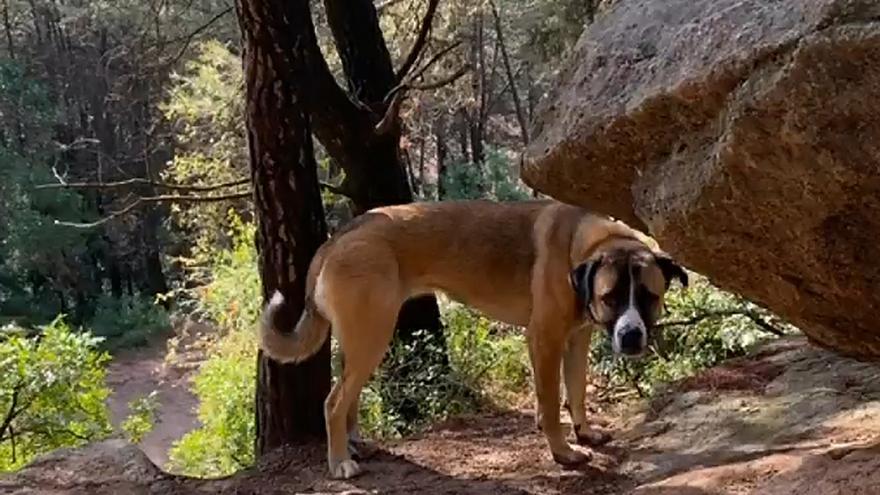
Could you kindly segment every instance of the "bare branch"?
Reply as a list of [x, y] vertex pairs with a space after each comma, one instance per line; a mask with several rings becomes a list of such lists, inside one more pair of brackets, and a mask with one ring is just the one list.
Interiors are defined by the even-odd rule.
[[389, 132], [397, 120], [407, 89], [407, 85], [400, 85], [392, 90], [393, 94], [392, 100], [380, 122], [375, 126], [374, 131], [377, 135], [383, 135]]
[[336, 186], [332, 184], [321, 181], [319, 181], [319, 186], [323, 189], [337, 195], [343, 196], [351, 199], [351, 193], [342, 187], [340, 186]]
[[3, 439], [6, 433], [11, 427], [13, 420], [24, 410], [18, 407], [19, 395], [24, 385], [21, 381], [13, 387], [9, 408], [0, 426], [0, 439]]
[[696, 315], [687, 319], [662, 322], [655, 326], [656, 329], [675, 326], [688, 326], [696, 324], [707, 319], [723, 318], [733, 316], [741, 316], [749, 319], [763, 330], [780, 337], [785, 335], [784, 332], [758, 314], [752, 311], [743, 309], [728, 310], [710, 311]]
[[211, 196], [166, 195], [138, 198], [128, 205], [120, 210], [113, 212], [109, 215], [94, 222], [84, 223], [70, 222], [55, 220], [56, 225], [85, 229], [93, 228], [104, 224], [112, 220], [123, 216], [131, 212], [142, 205], [152, 203], [182, 202], [185, 203], [199, 203], [216, 202], [247, 198], [252, 196], [252, 191], [242, 192], [223, 195]]
[[433, 65], [449, 52], [454, 49], [461, 45], [461, 40], [458, 40], [446, 47], [440, 50], [429, 59], [420, 69], [416, 70], [413, 74], [409, 79], [413, 80], [419, 77]]
[[147, 185], [162, 189], [181, 191], [202, 192], [207, 192], [248, 184], [251, 179], [241, 179], [224, 183], [202, 186], [196, 186], [165, 183], [142, 178], [133, 178], [121, 181], [104, 183], [100, 182], [86, 182], [70, 183], [62, 182], [51, 184], [43, 184], [35, 186], [35, 189], [108, 189], [127, 188], [139, 185]]
[[419, 84], [412, 84], [408, 85], [408, 88], [414, 90], [421, 90], [421, 91], [437, 89], [448, 85], [454, 82], [466, 74], [470, 71], [470, 67], [466, 65], [454, 73], [446, 77], [436, 81]]
[[432, 26], [432, 21], [438, 6], [440, 0], [429, 0], [427, 9], [422, 21], [419, 33], [408, 55], [401, 66], [396, 75], [396, 80], [399, 82], [404, 80], [410, 70], [420, 57], [425, 45]]
[[433, 82], [418, 84], [403, 82], [391, 90], [386, 98], [391, 97], [391, 101], [387, 108], [385, 113], [380, 121], [374, 128], [374, 132], [378, 135], [383, 135], [390, 131], [394, 123], [397, 121], [401, 107], [405, 98], [407, 91], [412, 90], [424, 91], [437, 89], [453, 83], [464, 75], [469, 72], [470, 67], [466, 65], [454, 73], [444, 78]]
[[208, 28], [219, 19], [233, 11], [233, 7], [228, 7], [214, 16], [205, 23], [197, 28], [186, 36], [183, 40], [184, 44], [179, 50], [175, 57], [171, 60], [170, 64], [175, 64], [182, 58], [192, 41], [197, 36]]
[[490, 0], [490, 4], [494, 20], [494, 25], [503, 63], [508, 79], [511, 94], [514, 104], [517, 118], [521, 131], [521, 136], [524, 146], [529, 145], [529, 136], [528, 127], [523, 106], [520, 99], [508, 53], [504, 40], [500, 14], [494, 1]]
[[385, 0], [375, 6], [377, 13], [380, 14], [384, 13], [385, 10], [396, 4], [401, 2], [403, 0]]

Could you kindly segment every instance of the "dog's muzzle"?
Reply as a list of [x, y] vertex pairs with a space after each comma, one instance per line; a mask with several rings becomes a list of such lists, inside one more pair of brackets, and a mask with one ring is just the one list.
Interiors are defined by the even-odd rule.
[[614, 352], [630, 357], [638, 357], [642, 355], [647, 348], [647, 328], [637, 309], [630, 308], [622, 314], [615, 323], [612, 335], [612, 345]]

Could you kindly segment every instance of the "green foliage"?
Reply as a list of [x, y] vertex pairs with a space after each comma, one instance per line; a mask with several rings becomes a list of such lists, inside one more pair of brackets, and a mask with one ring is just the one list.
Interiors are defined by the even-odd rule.
[[202, 426], [186, 435], [174, 444], [169, 453], [168, 469], [173, 472], [192, 476], [209, 477], [227, 475], [251, 465], [254, 460], [254, 439], [256, 434], [253, 405], [256, 380], [256, 344], [251, 326], [233, 331], [220, 340], [207, 360], [202, 364], [194, 381], [194, 391], [200, 400], [198, 416]]
[[55, 152], [49, 134], [57, 116], [44, 85], [28, 77], [23, 67], [13, 62], [0, 60], [0, 315], [11, 316], [24, 323], [47, 322], [64, 309], [64, 301], [58, 296], [59, 290], [83, 283], [76, 268], [87, 254], [87, 246], [95, 240], [92, 234], [65, 228], [56, 224], [55, 220], [80, 221], [89, 216], [79, 195], [68, 191], [35, 190], [36, 185], [53, 181], [50, 164]]
[[490, 147], [486, 151], [485, 162], [481, 165], [468, 162], [450, 164], [443, 178], [445, 193], [444, 200], [470, 199], [480, 198], [501, 201], [521, 200], [529, 198], [529, 194], [526, 188], [518, 178], [516, 169], [512, 166], [506, 150]]
[[744, 354], [755, 345], [773, 336], [761, 327], [759, 321], [784, 331], [794, 330], [762, 308], [712, 286], [704, 277], [690, 272], [691, 283], [688, 289], [673, 289], [666, 295], [667, 314], [660, 323], [650, 354], [638, 361], [616, 357], [611, 353], [610, 340], [604, 331], [596, 331], [592, 353], [594, 369], [607, 379], [611, 386], [635, 387], [641, 395], [651, 395], [662, 389], [666, 384], [691, 376], [726, 359]]
[[[0, 369], [4, 370], [0, 377], [0, 471], [14, 470], [26, 464], [36, 456], [61, 447], [81, 445], [104, 437], [111, 432], [105, 400], [110, 393], [104, 382], [106, 364], [110, 356], [97, 350], [99, 340], [87, 333], [75, 333], [59, 318], [35, 336], [29, 338], [21, 328], [5, 327], [0, 334]], [[9, 419], [8, 426], [4, 418]]]
[[161, 306], [146, 298], [138, 296], [123, 296], [119, 298], [115, 298], [107, 294], [102, 294], [98, 299], [94, 317], [89, 320], [89, 327], [95, 335], [102, 338], [104, 347], [113, 350], [143, 346], [149, 344], [152, 338], [167, 332], [170, 328], [169, 316]]
[[520, 328], [491, 321], [474, 310], [457, 303], [445, 302], [442, 315], [447, 337], [447, 349], [452, 366], [465, 385], [472, 390], [484, 391], [495, 400], [516, 397], [529, 387], [530, 376], [528, 355], [524, 334]]
[[[361, 398], [360, 425], [366, 435], [376, 438], [397, 437], [415, 432], [428, 425], [452, 416], [477, 410], [490, 403], [501, 405], [511, 403], [529, 389], [530, 370], [522, 329], [492, 322], [472, 309], [457, 303], [442, 299], [441, 309], [446, 339], [442, 346], [430, 340], [428, 333], [417, 333], [412, 342], [393, 346], [371, 381], [365, 388]], [[398, 412], [409, 407], [418, 407], [419, 421], [413, 422], [404, 420]], [[439, 356], [445, 351], [448, 356], [448, 365], [437, 360], [414, 359], [414, 356]]]
[[198, 415], [202, 426], [186, 435], [175, 444], [169, 454], [169, 470], [193, 476], [219, 476], [229, 474], [252, 463], [255, 432], [253, 404], [256, 380], [256, 342], [253, 330], [259, 314], [261, 297], [254, 240], [255, 227], [236, 218], [232, 218], [233, 248], [213, 254], [208, 270], [212, 277], [211, 282], [197, 290], [194, 312], [206, 316], [219, 324], [226, 334], [212, 346], [209, 357], [200, 367], [194, 382], [194, 391], [200, 401]]
[[[245, 180], [249, 177], [247, 166], [248, 162], [245, 132], [243, 78], [240, 58], [219, 41], [209, 40], [196, 45], [196, 57], [188, 62], [183, 74], [172, 74], [172, 85], [166, 101], [160, 106], [165, 118], [172, 122], [176, 131], [175, 138], [180, 148], [173, 160], [163, 171], [163, 179], [173, 183], [207, 186]], [[198, 264], [215, 249], [228, 246], [229, 202], [172, 204], [172, 218], [177, 228], [190, 246], [192, 257]], [[250, 206], [247, 201], [238, 201], [232, 205], [239, 216], [250, 216]], [[241, 190], [241, 185], [211, 193], [223, 194]]]
[[130, 401], [128, 405], [130, 413], [120, 425], [127, 439], [132, 443], [139, 443], [153, 428], [155, 424], [156, 414], [160, 404], [158, 400], [157, 391], [154, 391], [147, 395]]

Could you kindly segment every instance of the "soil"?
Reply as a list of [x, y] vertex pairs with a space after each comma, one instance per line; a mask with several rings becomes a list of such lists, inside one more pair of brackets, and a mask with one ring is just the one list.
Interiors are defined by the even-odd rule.
[[166, 350], [164, 342], [151, 347], [123, 353], [114, 357], [107, 371], [106, 381], [112, 392], [107, 401], [113, 426], [118, 430], [120, 424], [129, 414], [129, 402], [156, 391], [159, 405], [156, 412], [154, 428], [141, 441], [138, 445], [153, 463], [163, 467], [167, 461], [167, 454], [174, 441], [199, 426], [196, 414], [198, 400], [190, 391], [189, 378], [191, 374], [169, 369], [164, 360]]
[[167, 475], [155, 467], [139, 449], [116, 440], [48, 455], [16, 475], [0, 480], [0, 493], [165, 494], [214, 493], [231, 494], [354, 493], [485, 494], [700, 495], [771, 495], [880, 494], [880, 368], [819, 350], [798, 338], [776, 342], [751, 357], [733, 361], [671, 388], [666, 395], [640, 408], [621, 409], [602, 418], [615, 431], [615, 441], [594, 451], [593, 461], [574, 471], [554, 465], [529, 411], [504, 411], [457, 418], [439, 425], [417, 437], [386, 443], [362, 463], [366, 473], [350, 481], [327, 480], [323, 447], [278, 449], [250, 470], [220, 480], [194, 480]]

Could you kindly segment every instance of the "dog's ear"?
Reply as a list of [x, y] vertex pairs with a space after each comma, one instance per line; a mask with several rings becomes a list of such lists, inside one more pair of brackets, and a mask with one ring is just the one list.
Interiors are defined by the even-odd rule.
[[596, 272], [601, 263], [600, 260], [590, 260], [580, 264], [571, 271], [569, 275], [572, 286], [576, 294], [577, 298], [585, 304], [589, 304], [592, 297], [593, 288], [593, 284]]
[[683, 287], [688, 287], [688, 275], [684, 268], [674, 261], [671, 256], [663, 252], [655, 253], [655, 259], [658, 266], [661, 270], [666, 281], [667, 290], [673, 278], [677, 278], [681, 283]]

